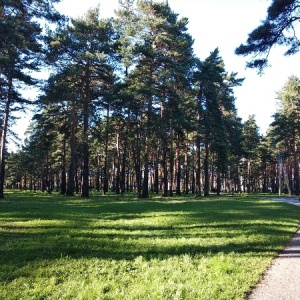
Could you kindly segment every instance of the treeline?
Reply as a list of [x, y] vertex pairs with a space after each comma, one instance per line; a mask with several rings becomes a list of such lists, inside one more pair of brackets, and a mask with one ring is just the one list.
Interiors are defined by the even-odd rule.
[[[28, 131], [28, 137], [22, 149], [16, 153], [9, 153], [6, 166], [5, 186], [9, 187], [52, 192], [56, 190], [65, 195], [79, 194], [86, 198], [92, 188], [104, 194], [111, 190], [118, 194], [134, 191], [140, 198], [148, 198], [150, 192], [161, 193], [164, 197], [186, 193], [208, 196], [212, 191], [218, 194], [222, 191], [275, 192], [287, 189], [291, 193], [299, 194], [299, 174], [298, 145], [300, 133], [294, 118], [298, 117], [293, 110], [288, 113], [291, 103], [285, 105], [283, 100], [282, 109], [276, 115], [272, 128], [266, 137], [261, 137], [253, 115], [244, 124], [237, 115], [233, 88], [242, 84], [243, 79], [238, 78], [236, 73], [228, 73], [217, 48], [203, 62], [193, 54], [193, 40], [187, 31], [188, 20], [175, 13], [168, 4], [149, 1], [121, 0], [114, 19], [101, 19], [99, 8], [89, 10], [84, 17], [65, 21], [62, 17], [53, 30], [48, 29], [43, 36], [43, 55], [39, 56], [51, 70], [51, 74], [45, 83], [36, 104], [38, 108]], [[283, 99], [285, 94], [283, 90], [278, 96]], [[299, 89], [299, 80], [293, 77], [297, 84]], [[294, 105], [299, 105], [295, 96]]]

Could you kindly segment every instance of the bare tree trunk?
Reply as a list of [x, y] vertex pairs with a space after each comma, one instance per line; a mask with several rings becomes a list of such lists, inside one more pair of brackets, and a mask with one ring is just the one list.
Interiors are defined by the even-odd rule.
[[163, 175], [162, 181], [163, 183], [163, 192], [162, 196], [165, 197], [169, 196], [168, 195], [168, 178], [167, 161], [167, 152], [165, 144], [163, 147], [162, 163]]
[[217, 167], [216, 176], [217, 176], [216, 183], [217, 183], [216, 187], [216, 191], [217, 195], [220, 195], [221, 189], [221, 175], [219, 170]]
[[188, 194], [189, 192], [189, 172], [188, 159], [188, 155], [187, 151], [188, 147], [187, 145], [185, 152], [185, 156], [184, 167], [185, 177], [184, 184], [185, 194]]
[[[128, 113], [128, 121], [126, 127], [126, 134], [124, 142], [123, 153], [122, 159], [121, 178], [120, 187], [121, 185], [121, 194], [124, 194], [126, 190], [126, 163], [128, 147], [128, 136], [130, 128], [130, 113]], [[127, 189], [128, 187], [128, 182], [127, 184]]]
[[159, 192], [159, 152], [158, 148], [155, 154], [154, 169], [154, 191], [157, 195]]
[[181, 167], [180, 154], [179, 137], [178, 135], [177, 139], [176, 148], [176, 195], [180, 196], [181, 194]]
[[173, 132], [172, 119], [170, 122], [170, 152], [169, 157], [170, 157], [169, 161], [170, 167], [169, 166], [170, 174], [170, 179], [169, 192], [169, 196], [172, 197], [173, 197], [173, 192], [174, 174], [174, 161], [173, 144]]
[[149, 197], [149, 191], [148, 187], [149, 179], [149, 144], [148, 133], [147, 131], [146, 142], [145, 140], [146, 146], [145, 144], [144, 162], [144, 177], [143, 181], [142, 198], [144, 198], [145, 199]]
[[87, 123], [88, 123], [86, 118], [85, 116], [84, 125], [84, 140], [82, 148], [83, 157], [82, 170], [81, 189], [81, 197], [85, 197], [85, 198], [89, 197], [89, 148], [87, 138], [88, 140], [87, 133], [87, 127], [88, 129]]
[[295, 145], [294, 156], [294, 194], [298, 196], [299, 196], [299, 165], [299, 161], [297, 153], [298, 152], [297, 145]]
[[105, 137], [104, 162], [104, 167], [103, 171], [104, 175], [103, 182], [103, 190], [104, 196], [108, 191], [108, 150], [109, 132], [109, 122], [110, 112], [110, 108], [108, 105], [107, 111], [106, 122]]
[[152, 100], [151, 98], [148, 102], [147, 115], [146, 126], [145, 141], [144, 160], [144, 178], [143, 183], [142, 198], [148, 198], [149, 196], [149, 187], [148, 189], [149, 181], [149, 149], [150, 129], [150, 122], [152, 106]]
[[[201, 155], [201, 138], [199, 133], [198, 132], [196, 139], [196, 169], [195, 176], [196, 174], [195, 183], [195, 188], [196, 196], [201, 196]], [[198, 126], [200, 129], [201, 125], [201, 116], [199, 112], [198, 113], [197, 120]]]
[[[163, 191], [162, 195], [163, 197], [167, 197], [168, 195], [168, 178], [167, 159], [167, 140], [166, 136], [163, 136], [162, 137], [161, 141], [162, 145], [162, 161], [161, 163], [163, 171], [162, 178], [163, 187]], [[163, 92], [162, 98], [163, 100], [161, 104], [161, 134], [163, 135], [166, 133], [165, 116], [165, 105], [164, 101], [165, 97], [165, 95]]]
[[61, 188], [60, 192], [62, 195], [66, 194], [66, 179], [67, 181], [66, 174], [66, 136], [67, 135], [63, 134], [62, 148], [61, 165]]
[[200, 157], [201, 153], [200, 142], [199, 138], [197, 138], [196, 156], [196, 169], [195, 176], [196, 174], [195, 183], [195, 190], [196, 196], [201, 196], [201, 164]]
[[116, 146], [115, 157], [116, 170], [115, 177], [115, 190], [116, 194], [120, 194], [120, 159], [120, 138], [119, 127], [118, 130], [116, 137], [117, 136]]
[[133, 150], [134, 163], [135, 171], [136, 187], [136, 191], [138, 198], [141, 198], [141, 192], [142, 194], [141, 187], [141, 155], [140, 136], [141, 138], [140, 130], [140, 126], [138, 123], [137, 130], [137, 131], [135, 143], [135, 147], [133, 147], [134, 151]]
[[204, 166], [204, 196], [209, 196], [209, 182], [210, 184], [209, 175], [209, 145], [207, 141], [205, 144], [205, 151]]
[[250, 158], [247, 162], [247, 192], [250, 193], [251, 191], [252, 186], [252, 182], [251, 178], [252, 180], [251, 163]]
[[90, 98], [89, 91], [89, 71], [87, 66], [84, 91], [83, 96], [83, 138], [82, 153], [83, 157], [82, 166], [81, 192], [81, 197], [85, 197], [85, 198], [89, 197], [89, 144], [88, 140], [89, 114], [89, 102]]
[[77, 119], [77, 115], [75, 106], [73, 104], [71, 111], [71, 121], [70, 138], [69, 142], [70, 150], [70, 160], [67, 173], [68, 173], [67, 180], [67, 184], [66, 195], [69, 196], [73, 196], [75, 192], [75, 182], [76, 162], [76, 148], [77, 150], [76, 143], [76, 135]]
[[0, 159], [1, 159], [0, 164], [0, 198], [4, 198], [4, 192], [5, 174], [5, 170], [6, 150], [6, 144], [8, 125], [10, 113], [10, 107], [12, 99], [11, 98], [12, 84], [12, 80], [10, 77], [8, 84], [7, 101], [6, 99], [4, 118], [2, 132], [1, 140]]

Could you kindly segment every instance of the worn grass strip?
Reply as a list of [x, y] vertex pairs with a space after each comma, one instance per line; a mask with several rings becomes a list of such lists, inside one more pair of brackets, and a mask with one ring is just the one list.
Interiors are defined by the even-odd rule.
[[215, 198], [177, 198], [164, 200], [160, 198], [154, 198], [150, 201], [139, 201], [131, 196], [126, 197], [106, 196], [94, 196], [90, 199], [68, 198], [57, 195], [52, 196], [38, 193], [15, 192], [7, 195], [5, 199], [0, 201], [0, 299], [211, 299], [243, 299], [245, 295], [257, 281], [274, 256], [282, 249], [297, 229], [300, 212], [300, 208], [283, 203], [247, 197]]

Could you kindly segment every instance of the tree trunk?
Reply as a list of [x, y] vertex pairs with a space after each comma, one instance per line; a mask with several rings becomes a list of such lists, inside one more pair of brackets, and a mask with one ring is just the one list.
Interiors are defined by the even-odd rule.
[[116, 194], [120, 194], [121, 192], [120, 186], [121, 182], [120, 177], [120, 163], [121, 165], [120, 156], [120, 139], [119, 126], [117, 130], [118, 131], [116, 135], [117, 137], [116, 143], [115, 160], [115, 190]]
[[166, 134], [165, 113], [165, 105], [164, 101], [165, 97], [165, 93], [163, 93], [162, 98], [163, 99], [161, 105], [161, 134], [163, 135], [161, 140], [162, 144], [162, 163], [161, 163], [163, 171], [162, 172], [163, 194], [162, 192], [162, 196], [167, 198], [168, 194], [168, 179], [167, 160], [167, 146], [168, 148]]
[[75, 192], [75, 182], [76, 162], [76, 157], [77, 153], [76, 148], [77, 150], [76, 143], [76, 137], [77, 117], [76, 110], [74, 105], [72, 106], [71, 117], [71, 127], [69, 144], [70, 146], [70, 160], [68, 169], [67, 184], [66, 195], [69, 196], [73, 196]]
[[68, 169], [67, 186], [66, 195], [69, 196], [73, 196], [75, 192], [75, 180], [76, 162], [76, 155], [71, 149], [71, 154], [70, 161]]
[[[201, 140], [200, 133], [198, 133], [196, 139], [196, 168], [195, 176], [196, 174], [195, 183], [195, 190], [196, 196], [201, 196], [201, 155]], [[200, 112], [198, 112], [197, 117], [198, 128], [201, 128], [201, 116]]]
[[195, 163], [196, 156], [195, 152], [193, 149], [191, 153], [192, 163], [192, 167], [190, 176], [192, 177], [190, 178], [191, 184], [191, 190], [192, 194], [195, 194], [196, 190], [195, 191], [196, 182], [195, 184], [196, 171], [195, 167], [196, 161]]
[[188, 194], [189, 192], [189, 174], [188, 157], [188, 151], [186, 148], [185, 155], [184, 167], [185, 177], [184, 184], [185, 194]]
[[89, 115], [89, 75], [89, 71], [87, 67], [86, 76], [85, 88], [83, 98], [83, 138], [82, 153], [83, 157], [82, 166], [81, 192], [81, 197], [85, 198], [89, 197], [89, 146], [88, 137]]
[[163, 147], [162, 164], [163, 174], [162, 174], [163, 192], [162, 196], [165, 197], [169, 196], [168, 195], [168, 178], [167, 161], [167, 152], [165, 144]]
[[298, 196], [299, 196], [299, 162], [297, 152], [297, 147], [295, 144], [294, 159], [294, 194]]
[[[125, 137], [124, 145], [122, 159], [121, 177], [120, 183], [121, 189], [121, 194], [124, 194], [126, 190], [126, 164], [127, 154], [128, 142], [128, 138], [129, 124], [127, 124], [126, 136]], [[129, 116], [128, 114], [128, 118], [129, 120]], [[127, 185], [128, 187], [128, 184]]]
[[217, 182], [216, 187], [216, 191], [217, 195], [220, 195], [221, 189], [221, 177], [219, 169], [217, 169], [216, 175], [217, 177], [216, 182], [217, 180], [216, 184]]
[[196, 174], [195, 183], [195, 190], [196, 196], [201, 196], [201, 159], [201, 154], [200, 141], [198, 137], [197, 140], [196, 157], [196, 169], [195, 176]]
[[170, 177], [169, 192], [169, 196], [172, 197], [173, 197], [173, 191], [174, 173], [174, 161], [173, 144], [173, 134], [172, 119], [170, 122], [170, 152], [169, 157], [170, 157], [169, 161], [170, 167], [169, 166], [170, 173]]
[[66, 182], [67, 178], [66, 177], [66, 136], [65, 134], [63, 135], [62, 148], [61, 166], [61, 189], [60, 193], [63, 195], [66, 194]]
[[209, 175], [209, 145], [207, 141], [205, 144], [205, 151], [204, 166], [204, 196], [209, 196], [209, 182], [210, 184]]
[[158, 149], [155, 154], [154, 169], [154, 191], [157, 195], [159, 192], [159, 156]]
[[138, 198], [141, 198], [141, 192], [142, 194], [141, 187], [141, 155], [140, 136], [140, 126], [138, 123], [137, 128], [137, 130], [135, 143], [135, 147], [133, 147], [134, 151], [133, 152], [134, 163], [135, 171], [136, 187], [136, 191]]
[[108, 151], [109, 133], [109, 122], [110, 112], [110, 108], [108, 105], [107, 112], [106, 120], [105, 139], [104, 160], [103, 177], [104, 175], [103, 182], [103, 190], [104, 196], [108, 191]]
[[181, 166], [180, 155], [179, 136], [177, 137], [176, 154], [176, 195], [180, 196], [181, 194]]
[[0, 159], [1, 159], [0, 164], [0, 198], [4, 198], [4, 193], [5, 173], [5, 169], [6, 149], [6, 142], [8, 126], [10, 111], [10, 105], [12, 100], [11, 98], [12, 84], [12, 80], [10, 77], [8, 84], [7, 101], [6, 99], [4, 118], [2, 132], [1, 140]]
[[142, 198], [146, 199], [149, 198], [149, 191], [148, 187], [149, 179], [149, 153], [148, 138], [146, 138], [146, 144], [144, 156], [144, 172], [143, 185], [142, 194]]
[[247, 162], [247, 192], [250, 193], [251, 191], [252, 186], [252, 182], [251, 178], [252, 180], [251, 163], [250, 158]]
[[149, 181], [149, 149], [150, 129], [150, 122], [152, 106], [152, 98], [150, 95], [150, 98], [148, 102], [147, 113], [146, 127], [145, 138], [145, 142], [144, 161], [144, 176], [143, 185], [142, 198], [146, 198], [145, 199], [149, 197], [149, 187], [148, 189]]

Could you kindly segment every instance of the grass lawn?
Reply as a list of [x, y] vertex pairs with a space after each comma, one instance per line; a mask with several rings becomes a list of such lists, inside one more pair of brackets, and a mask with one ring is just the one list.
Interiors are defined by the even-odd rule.
[[94, 196], [89, 199], [71, 198], [55, 195], [14, 191], [6, 194], [6, 199], [0, 201], [0, 299], [181, 299], [243, 299], [258, 280], [275, 255], [280, 251], [296, 231], [300, 214], [300, 208], [283, 203], [248, 197], [175, 198], [169, 199], [152, 198], [151, 201], [138, 201], [132, 197]]

